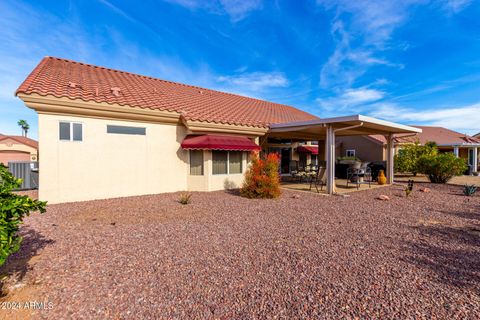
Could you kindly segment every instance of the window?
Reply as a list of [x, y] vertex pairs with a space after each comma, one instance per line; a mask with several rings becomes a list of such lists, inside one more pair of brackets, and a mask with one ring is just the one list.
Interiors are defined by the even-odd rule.
[[212, 151], [213, 169], [213, 174], [227, 174], [228, 169], [227, 165], [228, 161], [228, 152], [226, 151]]
[[107, 133], [113, 134], [117, 134], [138, 135], [146, 135], [146, 128], [144, 127], [135, 127], [127, 126], [111, 125], [107, 125]]
[[242, 162], [243, 156], [243, 152], [235, 151], [229, 151], [231, 152], [223, 151], [212, 151], [213, 169], [213, 174], [235, 174], [242, 173], [243, 169]]
[[190, 175], [203, 175], [203, 150], [190, 150], [189, 155], [190, 153]]
[[350, 149], [352, 150], [346, 150], [346, 157], [355, 157], [355, 149]]
[[229, 173], [231, 174], [235, 174], [242, 173], [242, 152], [237, 152], [229, 152]]
[[318, 155], [313, 155], [312, 153], [311, 158], [311, 163], [314, 165], [318, 165]]
[[67, 122], [63, 121], [59, 123], [59, 139], [63, 141], [81, 141], [83, 140], [83, 136], [82, 123]]

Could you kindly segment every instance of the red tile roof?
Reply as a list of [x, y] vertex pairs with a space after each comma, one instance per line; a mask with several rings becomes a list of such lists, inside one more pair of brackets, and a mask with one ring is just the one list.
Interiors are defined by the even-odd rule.
[[185, 119], [226, 124], [266, 127], [274, 123], [319, 119], [310, 114], [289, 106], [246, 97], [158, 79], [111, 69], [53, 57], [45, 57], [19, 87], [15, 93], [31, 94], [35, 93], [43, 96], [52, 95], [56, 97], [64, 97], [86, 101], [102, 102], [156, 110], [162, 110], [176, 112], [183, 115]]
[[[422, 129], [422, 133], [418, 133], [417, 135], [410, 135], [405, 137], [399, 136], [395, 137], [396, 143], [412, 143], [418, 140], [422, 145], [430, 141], [433, 141], [437, 143], [437, 145], [447, 145], [464, 144], [473, 143], [480, 144], [480, 139], [463, 134], [446, 128], [433, 126], [413, 126]], [[385, 137], [381, 135], [370, 135], [369, 137], [380, 142], [386, 143]]]
[[6, 135], [0, 134], [0, 141], [6, 140], [7, 139], [11, 139], [25, 145], [38, 149], [38, 141], [31, 139], [27, 137], [22, 136], [18, 136]]

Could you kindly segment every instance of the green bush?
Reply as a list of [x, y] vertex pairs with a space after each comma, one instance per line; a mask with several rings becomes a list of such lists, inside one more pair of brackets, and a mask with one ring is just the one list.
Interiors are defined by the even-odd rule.
[[438, 151], [435, 143], [429, 142], [428, 141], [425, 145], [421, 145], [417, 142], [412, 144], [408, 144], [402, 147], [399, 151], [394, 160], [395, 168], [395, 172], [407, 173], [411, 173], [415, 175], [421, 172], [419, 166], [419, 159], [423, 156], [430, 156], [437, 155]]
[[1, 162], [0, 165], [0, 265], [3, 265], [9, 255], [19, 250], [22, 239], [18, 234], [20, 224], [23, 222], [23, 218], [31, 213], [30, 212], [39, 210], [43, 214], [46, 210], [46, 202], [31, 199], [27, 196], [22, 196], [12, 193], [13, 189], [20, 187], [21, 183], [21, 179], [16, 179]]
[[467, 168], [466, 164], [464, 159], [458, 158], [452, 153], [441, 153], [443, 154], [429, 155], [425, 155], [419, 158], [418, 164], [419, 172], [426, 174], [432, 183], [447, 183], [452, 177], [462, 175]]
[[263, 160], [259, 157], [258, 153], [254, 152], [251, 157], [251, 163], [245, 174], [245, 179], [240, 192], [243, 197], [252, 198], [275, 198], [281, 195], [280, 187], [279, 164], [279, 156], [275, 153], [269, 153]]

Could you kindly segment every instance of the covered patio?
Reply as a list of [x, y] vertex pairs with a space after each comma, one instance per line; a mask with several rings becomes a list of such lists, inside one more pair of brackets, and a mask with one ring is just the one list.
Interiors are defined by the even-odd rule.
[[387, 184], [392, 184], [394, 176], [394, 135], [400, 135], [404, 136], [422, 132], [421, 129], [396, 123], [361, 115], [343, 116], [342, 117], [328, 118], [307, 121], [276, 124], [271, 125], [268, 135], [269, 138], [292, 139], [296, 139], [314, 141], [319, 141], [319, 149], [321, 146], [320, 141], [324, 141], [326, 170], [325, 174], [326, 178], [326, 185], [325, 189], [327, 194], [332, 194], [337, 193], [335, 177], [335, 136], [343, 136], [384, 135], [387, 141], [387, 166], [386, 170]]

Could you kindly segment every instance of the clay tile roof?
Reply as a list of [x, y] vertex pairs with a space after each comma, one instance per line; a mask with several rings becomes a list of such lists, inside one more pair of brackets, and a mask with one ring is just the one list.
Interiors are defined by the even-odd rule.
[[22, 144], [38, 149], [38, 141], [28, 138], [29, 137], [20, 136], [6, 135], [0, 134], [0, 141], [8, 139], [11, 139], [16, 141]]
[[103, 102], [142, 108], [175, 112], [181, 114], [188, 120], [260, 127], [267, 127], [271, 124], [276, 123], [311, 120], [318, 118], [310, 114], [289, 106], [218, 91], [172, 82], [130, 73], [53, 57], [45, 57], [20, 86], [15, 93], [38, 94], [43, 96], [52, 95], [56, 97], [66, 97], [72, 99], [80, 99], [84, 101]]
[[[420, 144], [424, 144], [430, 141], [433, 141], [437, 143], [437, 145], [445, 145], [466, 144], [470, 143], [475, 144], [480, 144], [480, 139], [473, 137], [448, 129], [442, 127], [428, 126], [413, 126], [422, 129], [422, 133], [418, 133], [417, 135], [409, 135], [405, 137], [399, 136], [395, 137], [396, 142], [401, 143], [413, 143], [418, 140]], [[369, 137], [376, 140], [386, 143], [386, 139], [381, 135], [370, 135]]]

